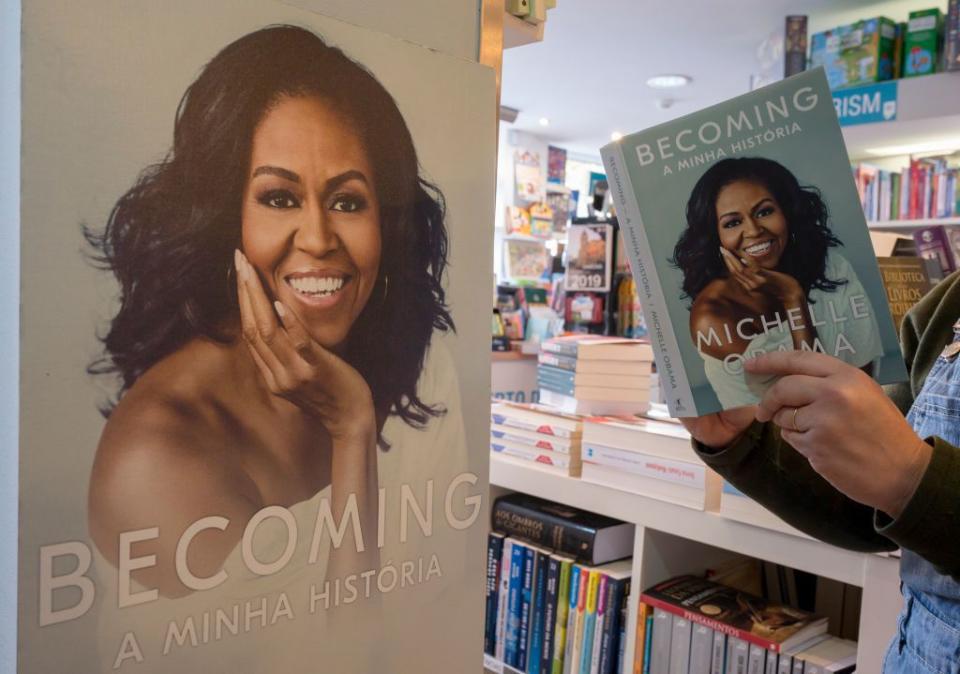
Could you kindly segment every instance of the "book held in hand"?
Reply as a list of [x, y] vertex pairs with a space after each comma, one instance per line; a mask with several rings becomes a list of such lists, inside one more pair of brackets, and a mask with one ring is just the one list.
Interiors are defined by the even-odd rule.
[[906, 379], [906, 372], [824, 71], [816, 69], [611, 143], [601, 150], [666, 399], [672, 416], [696, 416], [757, 403], [776, 377], [745, 373], [744, 360], [772, 351], [811, 350], [825, 353], [868, 372], [882, 384]]

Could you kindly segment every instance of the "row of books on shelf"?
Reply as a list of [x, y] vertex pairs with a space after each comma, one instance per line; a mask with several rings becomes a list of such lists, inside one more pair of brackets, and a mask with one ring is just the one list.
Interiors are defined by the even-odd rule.
[[488, 538], [485, 652], [500, 662], [526, 674], [619, 674], [622, 670], [624, 637], [631, 573], [630, 557], [634, 543], [634, 525], [516, 492], [496, 499], [492, 509], [492, 532]]
[[860, 164], [854, 167], [854, 177], [867, 220], [874, 221], [944, 218], [960, 215], [960, 194], [957, 190], [957, 178], [960, 167], [949, 166], [947, 157], [911, 159], [909, 166], [902, 171], [889, 171], [867, 164]]
[[637, 634], [633, 674], [817, 674], [853, 672], [856, 662], [857, 646], [855, 642], [828, 635], [828, 618], [764, 599], [756, 595], [695, 576], [685, 575], [656, 584], [641, 594], [637, 615]]
[[630, 559], [599, 566], [576, 563], [573, 559], [494, 532], [489, 536], [487, 598], [485, 632], [485, 653], [498, 661], [526, 674], [620, 674], [622, 667], [631, 573]]

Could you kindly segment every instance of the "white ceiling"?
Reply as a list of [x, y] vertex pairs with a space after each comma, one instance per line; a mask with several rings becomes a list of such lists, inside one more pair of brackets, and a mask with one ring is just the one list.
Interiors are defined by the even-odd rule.
[[[543, 42], [510, 49], [504, 52], [501, 104], [521, 110], [513, 128], [537, 134], [575, 153], [597, 156], [600, 147], [610, 141], [612, 131], [630, 133], [658, 124], [748, 91], [752, 74], [782, 77], [782, 61], [773, 59], [769, 42], [777, 43], [787, 14], [809, 14], [811, 32], [861, 18], [882, 14], [903, 21], [910, 8], [944, 4], [936, 0], [708, 0], [559, 0], [556, 8], [549, 11]], [[693, 77], [692, 84], [680, 89], [656, 91], [644, 85], [649, 77], [664, 73], [681, 73]], [[657, 98], [673, 98], [673, 104], [664, 110], [657, 107]], [[549, 128], [538, 125], [541, 116], [550, 119]]]

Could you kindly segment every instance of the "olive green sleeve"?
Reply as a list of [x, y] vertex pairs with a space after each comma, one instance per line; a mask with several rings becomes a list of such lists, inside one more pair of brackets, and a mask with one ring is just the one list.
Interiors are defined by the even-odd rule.
[[773, 424], [755, 422], [737, 442], [724, 450], [716, 451], [696, 442], [693, 447], [706, 463], [736, 487], [798, 529], [822, 541], [845, 548], [865, 552], [889, 551], [897, 548], [896, 544], [874, 529], [874, 509], [854, 501], [839, 492], [811, 468], [808, 461], [781, 438], [778, 428]]

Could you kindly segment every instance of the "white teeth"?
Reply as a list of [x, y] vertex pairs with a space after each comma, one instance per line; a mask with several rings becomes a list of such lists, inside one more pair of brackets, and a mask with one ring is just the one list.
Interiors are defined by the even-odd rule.
[[744, 252], [751, 255], [760, 255], [764, 254], [769, 251], [772, 246], [772, 242], [769, 241], [761, 243], [752, 245], [744, 249]]
[[295, 290], [301, 293], [315, 295], [328, 295], [338, 291], [344, 286], [344, 279], [340, 277], [318, 277], [311, 276], [305, 277], [288, 278], [288, 284]]

